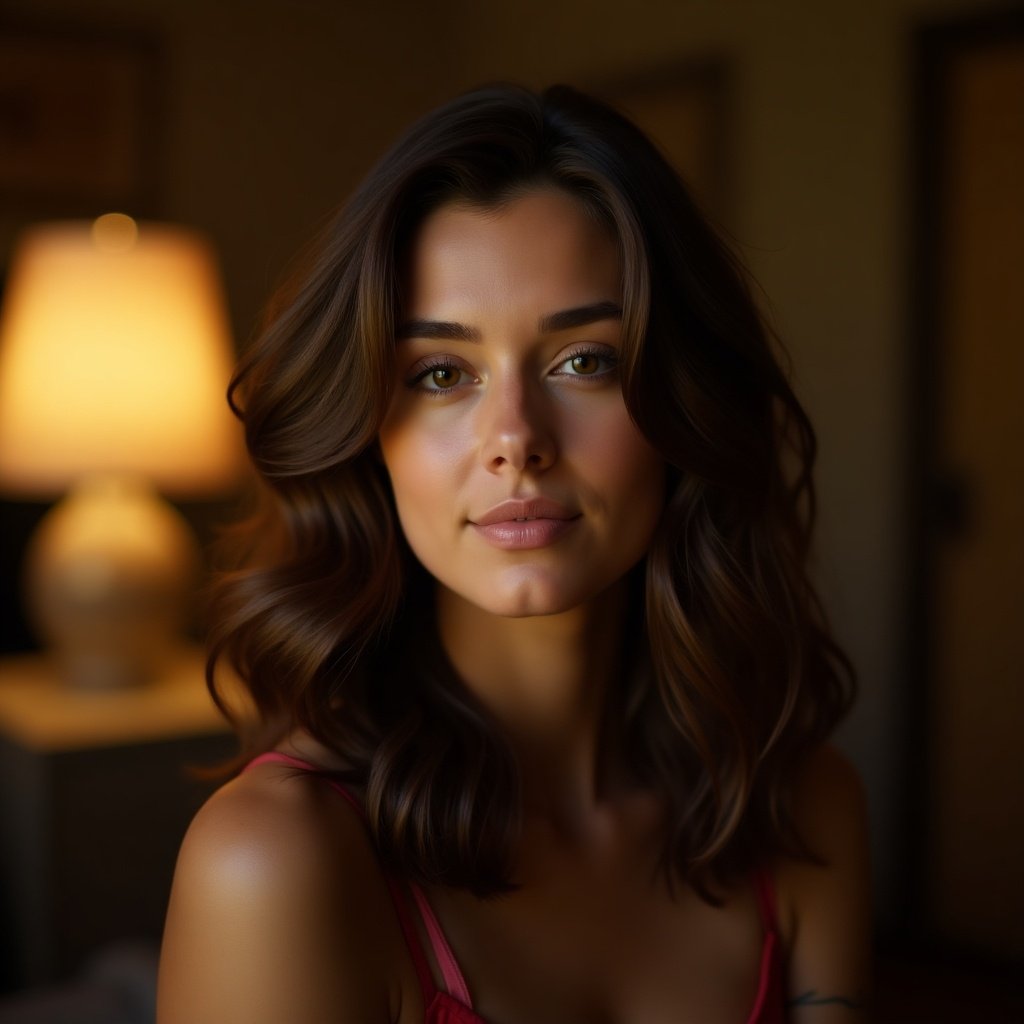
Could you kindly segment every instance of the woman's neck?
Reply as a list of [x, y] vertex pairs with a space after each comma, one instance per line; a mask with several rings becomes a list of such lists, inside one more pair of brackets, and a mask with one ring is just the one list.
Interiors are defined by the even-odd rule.
[[623, 628], [627, 616], [625, 580], [584, 607], [552, 616], [513, 618], [490, 615], [442, 587], [437, 594], [437, 615], [443, 647], [458, 676], [498, 720], [518, 759], [522, 775], [525, 813], [551, 818], [568, 827], [585, 820], [588, 812], [606, 797], [622, 776], [613, 730], [607, 728], [609, 700], [622, 669]]

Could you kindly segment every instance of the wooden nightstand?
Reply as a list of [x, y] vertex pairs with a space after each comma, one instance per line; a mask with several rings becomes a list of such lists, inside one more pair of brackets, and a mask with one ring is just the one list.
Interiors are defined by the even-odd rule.
[[234, 740], [205, 690], [201, 652], [189, 649], [163, 679], [138, 689], [90, 692], [68, 689], [45, 656], [0, 659], [0, 987], [6, 989], [49, 983], [69, 975], [89, 953], [110, 941], [127, 938], [159, 940], [177, 850], [189, 820], [215, 784], [190, 777], [188, 765], [213, 765], [235, 752]]

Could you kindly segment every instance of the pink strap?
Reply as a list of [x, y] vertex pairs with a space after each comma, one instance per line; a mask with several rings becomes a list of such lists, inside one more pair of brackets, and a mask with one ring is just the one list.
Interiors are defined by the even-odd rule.
[[425, 1008], [429, 1007], [437, 991], [429, 964], [422, 946], [417, 930], [409, 912], [404, 894], [397, 880], [388, 874], [387, 879], [393, 902], [406, 943], [412, 957], [420, 984]]
[[754, 1005], [748, 1020], [748, 1024], [768, 1024], [774, 1019], [772, 1015], [782, 1004], [778, 959], [777, 936], [773, 931], [765, 935], [762, 951], [759, 976], [758, 990]]
[[[439, 923], [421, 888], [411, 882], [409, 888], [420, 912], [430, 945], [439, 966], [447, 992], [470, 1009], [472, 1005], [465, 981]], [[400, 885], [391, 875], [386, 875], [397, 915], [420, 981], [425, 1006], [429, 1006], [436, 990], [431, 972], [415, 926], [410, 917], [405, 898]], [[310, 763], [279, 751], [269, 751], [254, 758], [245, 767], [244, 771], [263, 763], [280, 763], [302, 770], [321, 774], [329, 785], [345, 798], [365, 823], [365, 811], [356, 797], [341, 783], [323, 774], [321, 769]]]
[[760, 868], [754, 873], [753, 882], [763, 928], [766, 934], [777, 934], [777, 917], [776, 900], [773, 880], [770, 870], [766, 868]]
[[440, 925], [422, 889], [411, 882], [409, 887], [418, 907], [434, 955], [440, 968], [445, 988], [449, 994], [468, 1008], [472, 1008], [471, 998], [463, 976]]
[[244, 771], [263, 763], [279, 763], [288, 765], [297, 769], [322, 775], [328, 784], [346, 799], [349, 804], [357, 811], [361, 819], [365, 822], [366, 818], [365, 812], [359, 800], [339, 782], [323, 774], [323, 770], [308, 762], [284, 753], [276, 751], [269, 751], [254, 758], [245, 766]]
[[769, 869], [761, 868], [754, 873], [753, 882], [764, 934], [760, 967], [758, 990], [753, 1009], [748, 1019], [748, 1024], [779, 1024], [783, 1019], [783, 987], [781, 953], [777, 927], [777, 904], [772, 876]]

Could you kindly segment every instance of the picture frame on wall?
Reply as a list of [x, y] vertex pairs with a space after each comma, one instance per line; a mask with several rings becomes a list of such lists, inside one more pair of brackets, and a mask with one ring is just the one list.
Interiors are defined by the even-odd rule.
[[719, 224], [729, 226], [732, 220], [734, 199], [732, 179], [733, 72], [729, 60], [723, 56], [708, 54], [642, 70], [614, 80], [594, 83], [593, 91], [627, 115], [654, 141], [680, 174], [704, 212]]
[[154, 212], [159, 175], [160, 99], [160, 51], [156, 38], [144, 31], [81, 29], [0, 21], [0, 260], [4, 266], [16, 233], [28, 222], [46, 219], [95, 216], [112, 208], [147, 217]]

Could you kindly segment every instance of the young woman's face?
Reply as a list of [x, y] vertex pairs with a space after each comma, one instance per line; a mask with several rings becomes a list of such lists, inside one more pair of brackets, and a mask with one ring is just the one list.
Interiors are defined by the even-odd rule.
[[379, 438], [404, 534], [417, 558], [442, 586], [486, 611], [505, 616], [546, 615], [580, 607], [622, 577], [646, 552], [664, 500], [664, 463], [633, 424], [625, 407], [616, 368], [620, 348], [622, 291], [617, 246], [568, 194], [553, 189], [527, 194], [494, 211], [453, 203], [430, 215], [414, 237], [407, 265], [405, 303], [396, 345], [394, 397]]

